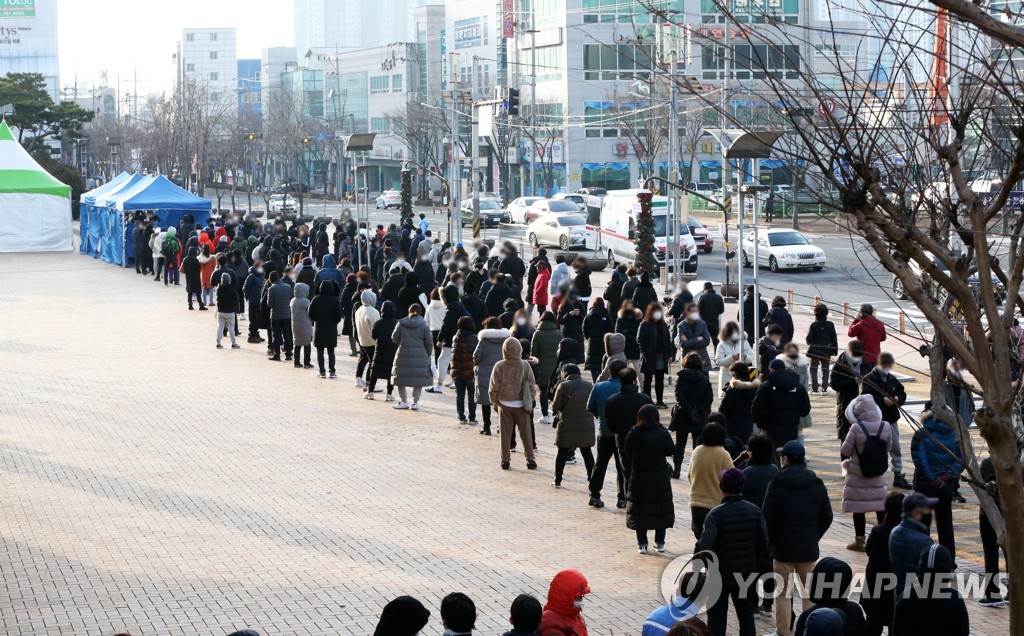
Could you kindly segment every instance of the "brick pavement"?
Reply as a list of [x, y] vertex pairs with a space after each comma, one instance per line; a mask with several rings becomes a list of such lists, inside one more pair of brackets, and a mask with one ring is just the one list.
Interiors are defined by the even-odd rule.
[[[507, 607], [516, 594], [529, 591], [543, 599], [550, 577], [564, 566], [585, 571], [594, 592], [585, 611], [593, 634], [636, 634], [645, 614], [659, 602], [658, 581], [666, 562], [692, 545], [684, 482], [676, 482], [677, 521], [666, 556], [637, 556], [621, 510], [587, 508], [582, 466], [568, 467], [563, 490], [549, 488], [554, 455], [551, 428], [540, 427], [540, 471], [528, 473], [519, 454], [510, 473], [498, 470], [497, 439], [455, 424], [451, 396], [425, 396], [421, 413], [394, 412], [383, 402], [365, 402], [347, 380], [320, 381], [312, 373], [265, 360], [261, 346], [244, 344], [241, 351], [213, 349], [214, 312], [187, 312], [183, 287], [172, 288], [78, 255], [5, 255], [0, 262], [0, 315], [6, 328], [0, 339], [0, 463], [3, 472], [0, 619], [5, 634], [220, 634], [248, 626], [267, 634], [370, 634], [383, 603], [402, 592], [418, 596], [433, 611], [428, 633], [441, 632], [437, 608], [444, 593], [462, 589], [479, 604], [479, 634], [496, 634], [507, 629]], [[839, 515], [822, 548], [862, 569], [864, 559], [843, 549], [851, 531], [848, 517]], [[977, 634], [1007, 633], [1006, 611], [971, 609]], [[813, 428], [811, 457], [833, 455], [827, 425]], [[816, 398], [815, 409], [828, 419], [827, 398]], [[341, 359], [341, 378], [351, 377], [351, 358]], [[761, 632], [771, 631], [771, 621], [760, 620]]]

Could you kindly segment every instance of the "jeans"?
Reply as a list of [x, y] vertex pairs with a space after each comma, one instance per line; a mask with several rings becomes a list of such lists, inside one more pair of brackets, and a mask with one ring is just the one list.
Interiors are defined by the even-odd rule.
[[364, 374], [369, 372], [369, 364], [373, 357], [375, 350], [375, 346], [360, 346], [360, 352], [355, 375], [356, 378], [363, 378]]
[[727, 627], [728, 606], [731, 597], [739, 626], [739, 636], [752, 636], [756, 635], [755, 622], [750, 598], [741, 597], [739, 586], [734, 577], [726, 575], [723, 588], [717, 599], [707, 610], [708, 626], [713, 636], [725, 636]]
[[820, 382], [820, 386], [823, 390], [828, 387], [829, 383], [830, 366], [831, 362], [830, 358], [820, 358], [812, 356], [810, 359], [810, 380], [812, 393], [819, 391], [819, 380], [818, 369], [821, 368]]
[[[774, 572], [781, 577], [783, 589], [776, 599], [775, 607], [776, 611], [776, 631], [781, 636], [792, 636], [793, 610], [791, 597], [793, 586], [793, 575], [802, 584], [813, 570], [815, 562], [791, 563], [785, 563], [775, 560], [773, 564]], [[802, 611], [806, 612], [813, 606], [808, 596], [802, 596]]]
[[980, 512], [979, 519], [980, 538], [982, 542], [984, 559], [984, 568], [986, 577], [985, 598], [999, 598], [999, 589], [998, 582], [1000, 570], [1000, 547], [998, 543], [998, 538], [993, 527], [984, 512]]
[[452, 346], [441, 346], [439, 354], [436, 363], [436, 372], [435, 385], [439, 387], [443, 385], [452, 356]]
[[283, 346], [285, 352], [286, 358], [291, 359], [293, 344], [290, 318], [288, 319], [272, 320], [271, 323], [273, 339], [272, 340], [272, 349], [273, 355], [279, 357]]
[[691, 448], [696, 448], [698, 444], [698, 439], [699, 433], [695, 431], [691, 432], [679, 431], [675, 431], [675, 449], [673, 458], [676, 467], [681, 465], [685, 456], [685, 444], [688, 437], [692, 439], [691, 444]]
[[473, 380], [462, 380], [456, 379], [454, 382], [456, 393], [456, 408], [459, 421], [466, 421], [466, 414], [465, 403], [468, 399], [468, 420], [476, 420], [475, 388]]
[[645, 374], [643, 382], [644, 389], [644, 393], [653, 398], [655, 396], [651, 394], [652, 382], [653, 381], [656, 394], [656, 403], [661, 404], [663, 403], [665, 371], [654, 371], [653, 373]]
[[[648, 547], [648, 538], [647, 534], [650, 529], [635, 529], [637, 541], [639, 547]], [[655, 544], [662, 544], [665, 542], [666, 530], [665, 528], [654, 529], [655, 535]]]
[[180, 282], [179, 271], [177, 267], [177, 264], [172, 261], [166, 264], [166, 272], [164, 278], [165, 285], [172, 283], [177, 286]]
[[891, 461], [892, 471], [895, 473], [903, 473], [903, 464], [901, 454], [898, 423], [890, 423], [890, 429], [892, 436], [892, 442], [889, 454]]
[[212, 305], [215, 301], [215, 290], [212, 288], [203, 288], [201, 295], [202, 302], [208, 305]]
[[230, 313], [221, 313], [219, 312], [216, 314], [217, 318], [216, 344], [220, 346], [225, 328], [230, 336], [232, 346], [236, 345], [236, 340], [234, 328], [233, 326], [234, 314]]
[[[554, 480], [556, 484], [561, 484], [565, 463], [571, 454], [573, 449], [558, 447], [556, 454]], [[593, 471], [595, 463], [593, 454], [590, 447], [578, 448], [581, 454], [587, 471], [588, 481]]]
[[597, 440], [597, 458], [591, 474], [590, 491], [592, 497], [599, 499], [601, 494], [609, 461], [614, 458], [617, 471], [617, 499], [625, 500], [625, 494], [623, 474], [614, 436], [599, 436]]
[[304, 354], [304, 364], [310, 365], [311, 345], [306, 345], [302, 346], [294, 346], [294, 359], [296, 366], [301, 362], [300, 357], [300, 353]]
[[[418, 404], [420, 398], [424, 387], [412, 387], [412, 404]], [[407, 390], [409, 387], [398, 386], [397, 388], [399, 395], [399, 400], [402, 402], [408, 403], [408, 395]]]
[[499, 407], [498, 410], [501, 441], [501, 463], [510, 463], [511, 440], [517, 428], [523, 444], [523, 451], [528, 461], [534, 461], [533, 440], [530, 427], [530, 414], [522, 407]]

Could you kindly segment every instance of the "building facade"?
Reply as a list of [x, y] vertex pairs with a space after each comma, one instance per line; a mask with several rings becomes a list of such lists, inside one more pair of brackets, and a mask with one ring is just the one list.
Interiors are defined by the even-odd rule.
[[238, 76], [236, 28], [185, 28], [175, 56], [176, 70], [176, 85], [181, 85], [187, 82], [206, 88], [212, 102], [220, 98], [233, 101], [233, 94], [237, 89]]
[[331, 49], [338, 53], [410, 40], [414, 36], [413, 23], [413, 10], [418, 0], [295, 0], [295, 44], [300, 56], [312, 49]]
[[245, 121], [251, 122], [253, 132], [260, 130], [262, 114], [262, 64], [261, 59], [239, 59], [237, 63], [236, 86], [238, 111]]
[[44, 77], [50, 96], [55, 102], [59, 101], [61, 91], [58, 56], [58, 17], [56, 0], [19, 0], [15, 2], [0, 2], [0, 75], [11, 73], [38, 73]]

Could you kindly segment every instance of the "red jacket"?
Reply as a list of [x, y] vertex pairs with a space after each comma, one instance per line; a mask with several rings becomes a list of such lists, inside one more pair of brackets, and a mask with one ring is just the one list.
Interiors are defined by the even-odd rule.
[[585, 621], [581, 613], [582, 609], [574, 606], [575, 600], [591, 592], [584, 574], [576, 570], [568, 569], [557, 573], [550, 585], [547, 599], [538, 632], [539, 636], [588, 636]]
[[881, 342], [887, 340], [885, 325], [873, 316], [864, 316], [854, 320], [848, 330], [848, 336], [856, 339], [863, 343], [865, 351], [863, 359], [873, 365], [877, 362], [881, 349]]
[[551, 275], [550, 269], [546, 267], [542, 269], [538, 268], [533, 290], [532, 304], [537, 305], [549, 305], [549, 283]]

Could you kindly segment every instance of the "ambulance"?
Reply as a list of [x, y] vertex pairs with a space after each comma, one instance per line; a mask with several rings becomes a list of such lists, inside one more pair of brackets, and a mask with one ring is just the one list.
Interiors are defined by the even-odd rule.
[[[637, 254], [635, 243], [636, 239], [637, 218], [640, 212], [640, 204], [637, 199], [638, 189], [608, 191], [602, 202], [599, 225], [588, 227], [587, 247], [607, 257], [609, 267], [614, 268], [619, 264], [635, 262]], [[668, 198], [663, 196], [654, 196], [652, 200], [652, 212], [654, 223], [656, 256], [659, 269], [666, 266]], [[685, 223], [680, 223], [678, 236], [684, 273], [696, 273], [698, 265], [698, 250], [693, 236]]]

